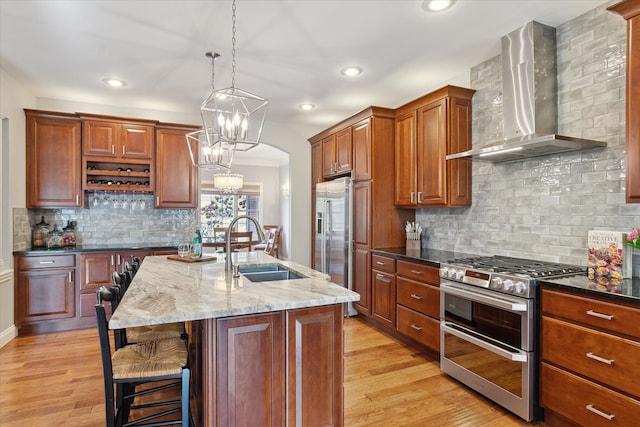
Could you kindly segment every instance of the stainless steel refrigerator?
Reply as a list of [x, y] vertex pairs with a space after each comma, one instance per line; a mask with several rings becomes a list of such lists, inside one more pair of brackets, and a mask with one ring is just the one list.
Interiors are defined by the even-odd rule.
[[[315, 241], [315, 269], [330, 275], [331, 281], [352, 290], [352, 186], [350, 178], [340, 178], [335, 180], [316, 184]], [[351, 303], [348, 303], [344, 313], [349, 316], [357, 314]]]

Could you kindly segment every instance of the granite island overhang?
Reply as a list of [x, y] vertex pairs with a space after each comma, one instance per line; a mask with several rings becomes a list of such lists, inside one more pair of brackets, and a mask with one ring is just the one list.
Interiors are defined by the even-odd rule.
[[322, 425], [343, 426], [343, 337], [344, 303], [359, 300], [358, 294], [331, 282], [328, 276], [298, 264], [277, 259], [260, 252], [233, 253], [235, 263], [241, 266], [279, 264], [305, 277], [291, 280], [251, 281], [241, 274], [236, 280], [224, 268], [224, 253], [214, 262], [186, 263], [156, 256], [145, 258], [130, 287], [110, 320], [111, 329], [185, 321], [188, 333], [191, 376], [191, 410], [195, 425], [205, 427], [247, 425]]
[[224, 254], [216, 254], [218, 260], [207, 262], [187, 263], [169, 259], [165, 256], [151, 256], [145, 258], [129, 289], [111, 319], [109, 325], [111, 329], [242, 315], [351, 302], [360, 300], [359, 294], [331, 282], [329, 276], [299, 264], [277, 259], [261, 252], [234, 252], [234, 264], [242, 265], [265, 264], [281, 264], [307, 277], [298, 279], [263, 282], [252, 282], [242, 275], [235, 280], [224, 268]]

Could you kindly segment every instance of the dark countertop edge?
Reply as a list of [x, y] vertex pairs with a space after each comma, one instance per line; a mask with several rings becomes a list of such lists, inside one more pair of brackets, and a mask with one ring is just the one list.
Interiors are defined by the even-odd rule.
[[[448, 251], [444, 251], [431, 249], [421, 249], [421, 251], [407, 251], [405, 247], [400, 247], [396, 248], [385, 248], [371, 249], [371, 253], [390, 257], [398, 259], [421, 262], [437, 267], [441, 264], [453, 259], [458, 258], [477, 256], [477, 255]], [[585, 274], [583, 282], [581, 278], [575, 278], [575, 284], [561, 283], [562, 279], [545, 281], [541, 279], [537, 281], [538, 285], [580, 293], [590, 296], [597, 297], [613, 301], [618, 301], [628, 303], [635, 305], [640, 305], [640, 296], [631, 295], [602, 291], [588, 288], [588, 278]], [[631, 280], [632, 286], [637, 289], [640, 289], [640, 278], [627, 279]]]
[[[640, 296], [637, 296], [591, 289], [587, 287], [588, 279], [585, 275], [584, 280], [584, 285], [580, 284], [576, 284], [562, 283], [558, 280], [539, 280], [538, 285], [559, 290], [564, 290], [589, 296], [597, 297], [612, 301], [617, 301], [640, 306]], [[640, 278], [634, 278], [626, 280], [632, 280], [633, 286], [640, 287]]]
[[95, 252], [114, 251], [147, 251], [170, 250], [177, 250], [177, 246], [128, 246], [120, 244], [121, 245], [87, 245], [81, 246], [50, 249], [42, 248], [35, 248], [19, 251], [14, 251], [12, 255], [55, 255], [75, 253]]
[[420, 251], [416, 250], [408, 250], [404, 247], [397, 247], [395, 248], [385, 248], [371, 249], [371, 253], [385, 256], [389, 256], [398, 259], [402, 259], [410, 261], [416, 261], [429, 264], [435, 267], [439, 267], [441, 263], [445, 263], [456, 258], [461, 258], [475, 256], [471, 254], [449, 251], [422, 248]]

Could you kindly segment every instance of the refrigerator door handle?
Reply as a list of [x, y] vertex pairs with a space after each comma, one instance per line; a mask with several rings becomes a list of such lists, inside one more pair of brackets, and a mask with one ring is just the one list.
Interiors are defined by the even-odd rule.
[[323, 260], [324, 260], [323, 271], [325, 273], [330, 274], [330, 264], [329, 260], [331, 251], [331, 242], [333, 225], [333, 221], [331, 209], [331, 200], [325, 200], [325, 221], [324, 236], [323, 253], [324, 251]]

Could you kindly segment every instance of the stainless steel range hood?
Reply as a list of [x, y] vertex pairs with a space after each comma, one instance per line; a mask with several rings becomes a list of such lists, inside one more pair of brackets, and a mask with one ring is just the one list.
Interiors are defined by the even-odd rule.
[[459, 153], [447, 155], [446, 160], [465, 158], [494, 162], [503, 162], [520, 160], [533, 157], [601, 147], [605, 147], [607, 143], [560, 135], [557, 134], [557, 87], [556, 64], [556, 35], [555, 28], [532, 21], [502, 38], [503, 104], [504, 141]]

